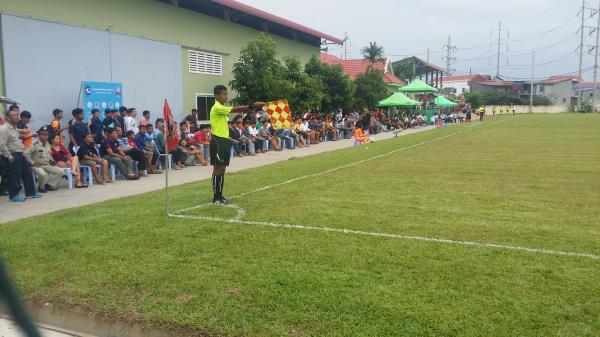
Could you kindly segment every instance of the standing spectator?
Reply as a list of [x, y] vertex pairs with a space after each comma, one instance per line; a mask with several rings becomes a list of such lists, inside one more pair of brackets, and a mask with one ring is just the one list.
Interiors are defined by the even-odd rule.
[[8, 162], [8, 185], [9, 197], [11, 202], [22, 202], [26, 199], [19, 194], [21, 187], [21, 180], [25, 188], [25, 194], [27, 198], [40, 198], [42, 194], [38, 194], [35, 189], [31, 168], [23, 154], [25, 150], [22, 142], [19, 137], [19, 133], [16, 128], [19, 118], [19, 110], [10, 108], [7, 113], [6, 122], [0, 129], [0, 155], [4, 156]]
[[32, 170], [37, 176], [38, 191], [41, 193], [45, 193], [48, 191], [56, 191], [59, 181], [65, 174], [63, 169], [54, 165], [51, 154], [51, 146], [49, 140], [49, 128], [45, 126], [38, 131], [38, 138], [32, 143], [31, 147], [24, 152], [24, 156], [29, 163]]
[[[54, 162], [58, 167], [63, 168], [71, 168], [72, 174], [75, 178], [76, 188], [84, 188], [89, 186], [81, 183], [79, 160], [77, 156], [72, 156], [69, 152], [60, 141], [59, 135], [56, 135], [50, 140], [51, 144], [51, 155]], [[85, 136], [84, 141], [85, 143]]]
[[52, 112], [54, 118], [51, 123], [51, 134], [52, 136], [56, 135], [60, 135], [61, 139], [61, 142], [65, 143], [64, 142], [64, 138], [62, 134], [62, 133], [66, 128], [61, 127], [61, 121], [63, 118], [63, 111], [60, 109], [54, 109]]
[[363, 111], [362, 130], [363, 132], [368, 135], [370, 131], [371, 122], [372, 116], [370, 111], [365, 107], [363, 110]]
[[69, 149], [72, 155], [76, 154], [73, 150], [74, 147], [78, 147], [83, 143], [83, 139], [86, 133], [90, 132], [87, 126], [83, 121], [84, 117], [84, 112], [81, 108], [73, 109], [72, 114], [74, 118], [70, 126], [69, 130], [70, 140]]
[[32, 117], [30, 112], [26, 111], [22, 111], [20, 114], [20, 120], [17, 124], [17, 130], [18, 130], [24, 145], [26, 151], [31, 145], [33, 141], [34, 134], [30, 131], [29, 123]]
[[[96, 144], [100, 144], [102, 143], [104, 131], [103, 132], [104, 126], [100, 118], [100, 111], [97, 109], [93, 109], [91, 112], [91, 117], [88, 122], [87, 126], [89, 130], [89, 132], [93, 134], [94, 136], [95, 142]], [[79, 143], [83, 144], [83, 140]]]
[[131, 172], [131, 169], [133, 161], [131, 157], [127, 156], [121, 149], [117, 138], [117, 130], [110, 130], [106, 132], [108, 136], [102, 144], [100, 153], [103, 159], [107, 160], [110, 164], [115, 166], [120, 173], [128, 180], [137, 180], [140, 178]]
[[198, 110], [196, 109], [192, 109], [191, 112], [191, 114], [186, 116], [185, 119], [186, 122], [187, 120], [190, 124], [193, 130], [193, 132], [196, 132], [198, 127]]
[[103, 122], [102, 120], [103, 131], [110, 129], [116, 129], [117, 127], [121, 127], [122, 129], [122, 125], [120, 125], [115, 115], [116, 111], [117, 110], [110, 109], [106, 109], [105, 112], [105, 116]]
[[[113, 183], [108, 177], [108, 161], [101, 158], [95, 145], [94, 137], [91, 133], [87, 133], [84, 138], [84, 142], [79, 148], [77, 152], [77, 156], [81, 165], [89, 166], [91, 168], [93, 177], [99, 185], [103, 185], [107, 183]], [[97, 165], [101, 165], [102, 167], [103, 178], [100, 177], [98, 170]]]
[[143, 113], [143, 115], [138, 124], [138, 127], [142, 127], [140, 126], [145, 125], [151, 124], [151, 114], [149, 110], [144, 110]]
[[128, 109], [124, 106], [121, 106], [119, 109], [119, 114], [115, 116], [119, 124], [119, 126], [125, 130], [125, 118], [127, 114]]
[[127, 111], [127, 115], [124, 119], [124, 126], [125, 126], [124, 130], [125, 132], [129, 131], [133, 131], [135, 134], [139, 133], [139, 129], [138, 125], [136, 121], [137, 114], [137, 110], [134, 108], [129, 108]]

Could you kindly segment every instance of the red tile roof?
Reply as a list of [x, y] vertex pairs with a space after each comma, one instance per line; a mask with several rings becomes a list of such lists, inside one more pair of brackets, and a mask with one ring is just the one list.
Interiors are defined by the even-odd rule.
[[470, 82], [481, 82], [489, 80], [489, 77], [477, 74], [472, 74], [470, 75], [457, 75], [444, 77], [444, 82], [467, 81]]
[[575, 81], [579, 82], [583, 80], [580, 77], [576, 76], [570, 76], [561, 75], [557, 76], [552, 76], [548, 79], [540, 83], [547, 84], [557, 84], [566, 81]]
[[260, 18], [271, 22], [276, 23], [295, 30], [306, 33], [306, 34], [317, 37], [339, 44], [341, 44], [342, 40], [333, 36], [326, 34], [320, 32], [302, 25], [253, 7], [233, 0], [210, 0], [213, 2], [229, 8], [237, 10]]
[[[343, 60], [333, 55], [321, 53], [321, 62], [329, 64], [337, 65], [341, 65], [345, 73], [349, 75], [353, 81], [357, 76], [364, 74], [370, 64], [369, 62], [363, 59]], [[403, 85], [405, 84], [402, 80], [398, 78], [392, 73], [386, 70], [386, 64], [383, 62], [378, 62], [373, 65], [373, 68], [379, 70], [384, 71], [384, 83], [389, 84]]]

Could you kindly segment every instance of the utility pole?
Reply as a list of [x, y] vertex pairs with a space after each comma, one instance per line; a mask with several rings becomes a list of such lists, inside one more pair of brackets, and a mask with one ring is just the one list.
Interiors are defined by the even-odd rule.
[[344, 60], [347, 60], [347, 45], [348, 37], [347, 33], [345, 33], [344, 44]]
[[500, 56], [501, 38], [501, 32], [502, 30], [501, 25], [501, 21], [499, 21], [498, 36], [497, 56], [497, 70], [496, 77], [499, 77], [500, 75]]
[[[582, 0], [582, 6], [579, 14], [581, 15], [580, 37], [579, 52], [579, 68], [578, 75], [581, 80], [582, 76], [583, 54], [584, 33], [585, 17], [585, 0]], [[578, 87], [578, 98], [577, 111], [581, 110], [582, 102], [582, 89], [580, 84]]]
[[[596, 36], [596, 42], [594, 47], [595, 49], [595, 60], [594, 64], [593, 85], [594, 87], [592, 99], [592, 112], [596, 112], [596, 104], [597, 88], [596, 81], [597, 83], [598, 65], [599, 46], [600, 42], [600, 2], [598, 8], [595, 12], [595, 15], [597, 15], [597, 25], [595, 30]], [[579, 85], [580, 91], [581, 93], [581, 85]]]
[[455, 69], [453, 69], [453, 65], [456, 61], [456, 58], [454, 56], [455, 51], [456, 53], [457, 47], [452, 44], [452, 40], [451, 36], [448, 36], [448, 41], [446, 45], [444, 45], [442, 49], [446, 49], [446, 56], [445, 56], [441, 59], [446, 62], [446, 72], [448, 76], [450, 76], [454, 74]]
[[430, 62], [430, 50], [431, 49], [427, 48], [427, 62]]
[[532, 59], [531, 74], [530, 93], [530, 108], [529, 112], [532, 113], [533, 113], [533, 105], [534, 85], [534, 79], [535, 59], [535, 51], [532, 51]]

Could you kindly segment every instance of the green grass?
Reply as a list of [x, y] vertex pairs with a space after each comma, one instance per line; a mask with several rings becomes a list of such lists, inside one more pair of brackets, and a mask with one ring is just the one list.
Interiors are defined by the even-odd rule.
[[[166, 325], [227, 336], [600, 336], [600, 260], [508, 250], [345, 234], [163, 217], [163, 193], [157, 192], [0, 225], [0, 247], [22, 292], [33, 301], [50, 301], [65, 308], [83, 308], [91, 312], [158, 326]], [[249, 195], [235, 201], [248, 212], [243, 220], [340, 228], [502, 244], [600, 255], [600, 136], [600, 115], [565, 114], [561, 115], [527, 115], [492, 119], [463, 133], [340, 170]], [[460, 131], [465, 126], [455, 126], [291, 161], [226, 176], [226, 195], [233, 195], [300, 176], [318, 172]], [[180, 209], [208, 201], [212, 197], [208, 180], [170, 189], [172, 210]], [[188, 215], [234, 216], [231, 210], [208, 208]]]

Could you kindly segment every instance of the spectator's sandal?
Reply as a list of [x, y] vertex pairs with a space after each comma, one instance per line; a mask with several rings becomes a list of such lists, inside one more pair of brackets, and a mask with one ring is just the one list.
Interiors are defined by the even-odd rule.
[[76, 183], [75, 188], [80, 189], [84, 188], [88, 188], [88, 185], [86, 184], [77, 184]]

